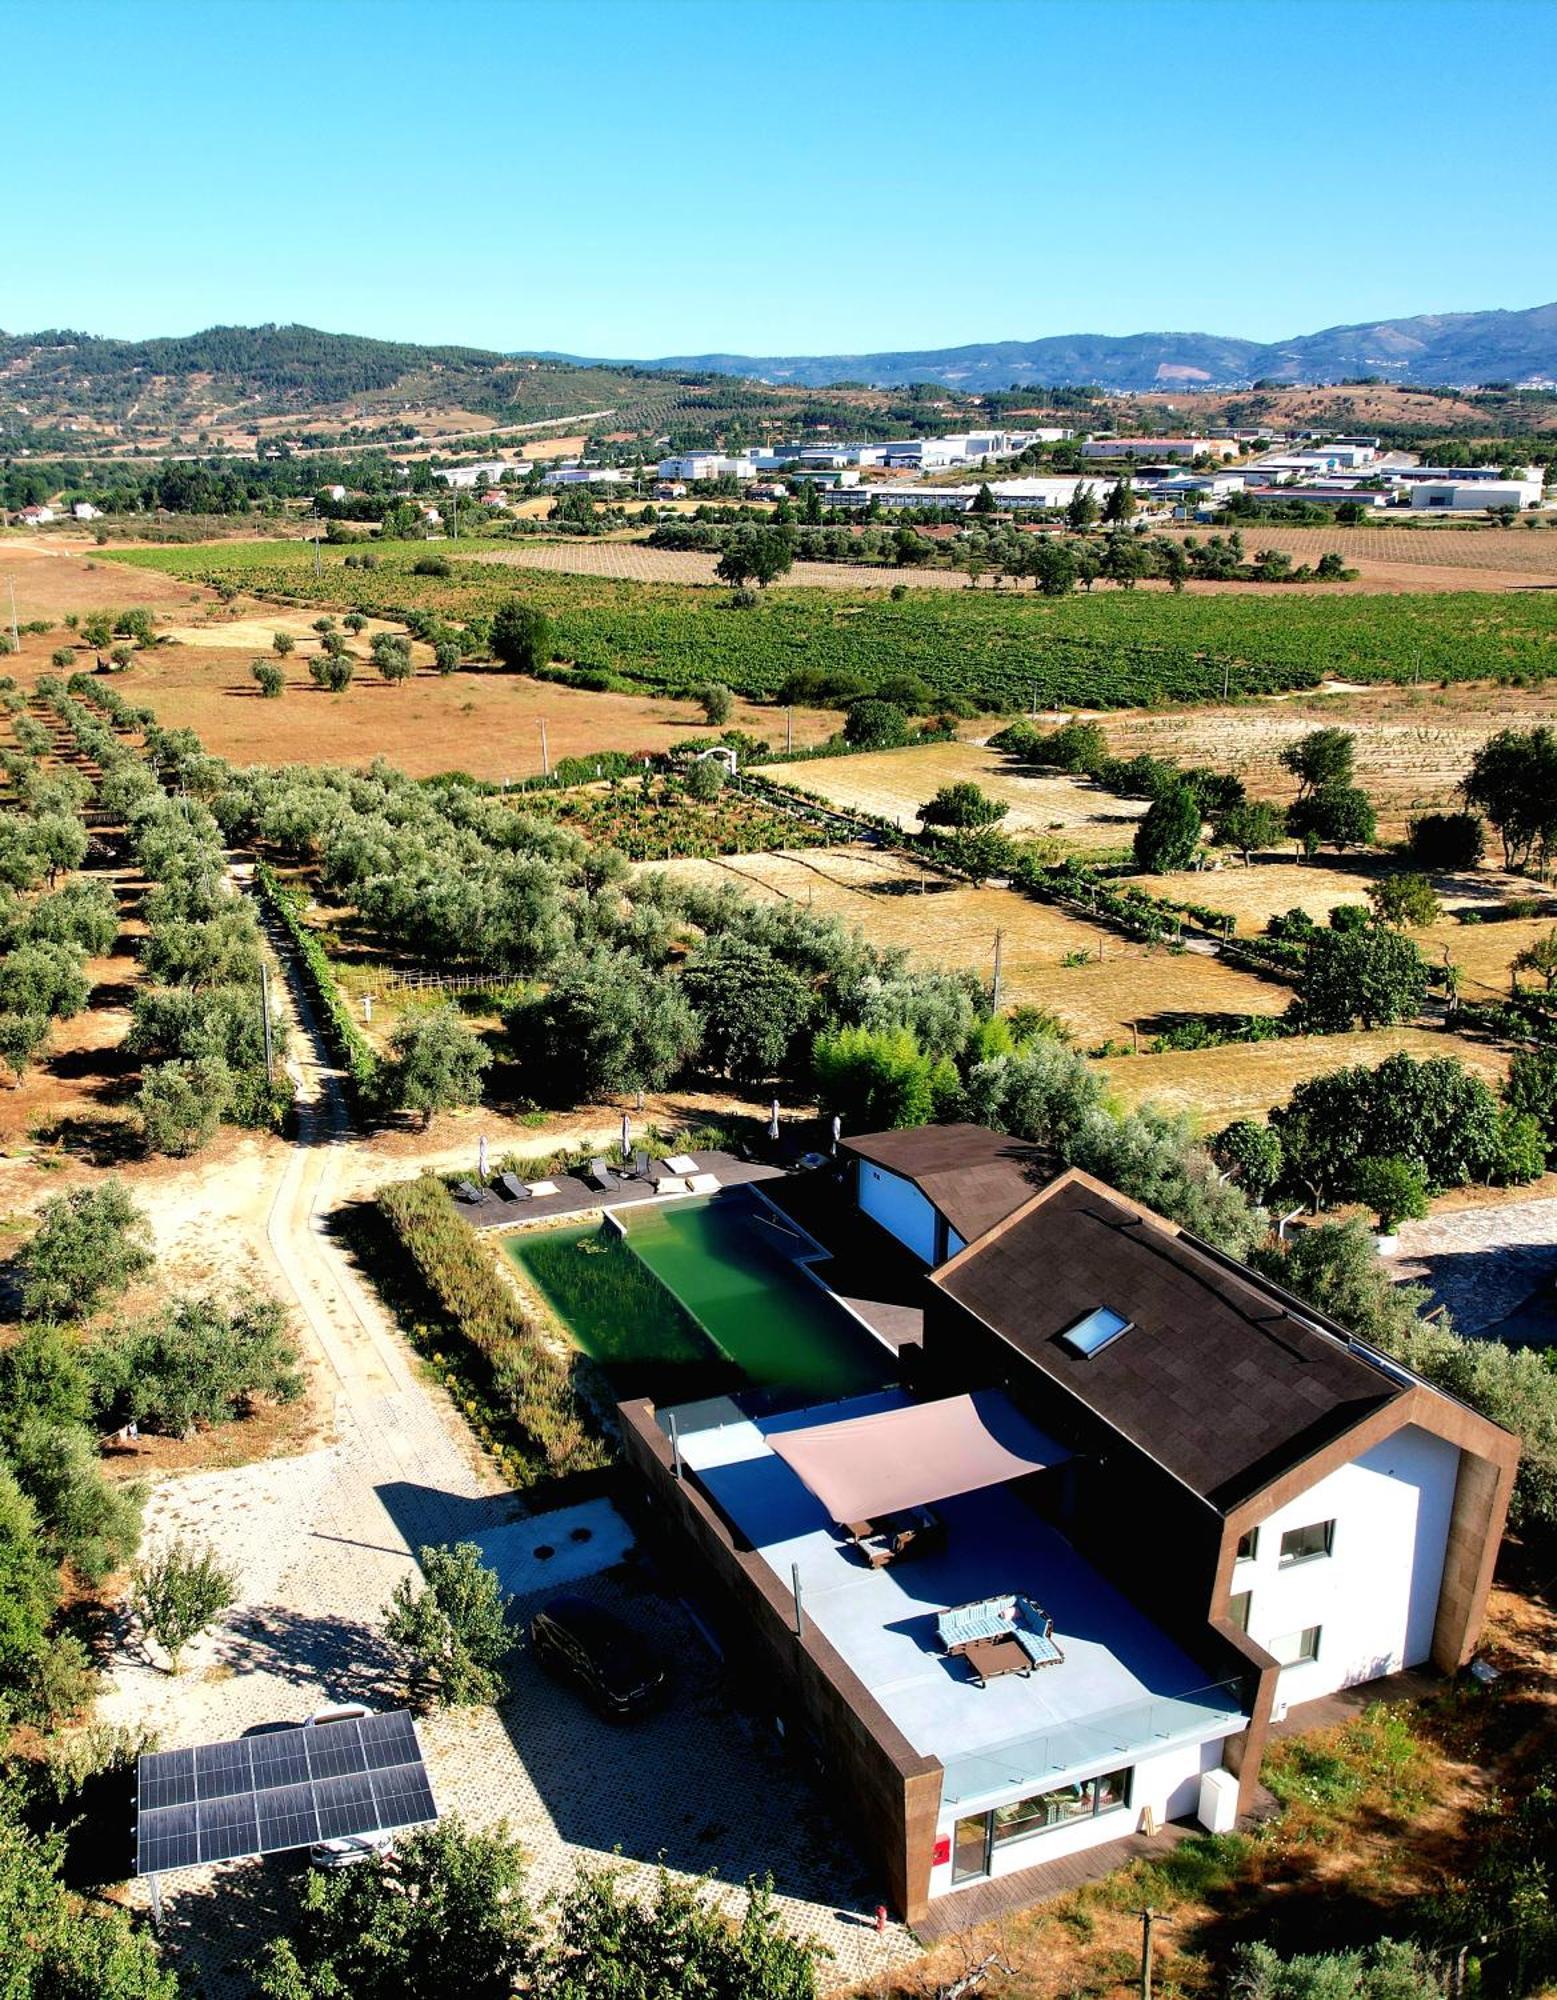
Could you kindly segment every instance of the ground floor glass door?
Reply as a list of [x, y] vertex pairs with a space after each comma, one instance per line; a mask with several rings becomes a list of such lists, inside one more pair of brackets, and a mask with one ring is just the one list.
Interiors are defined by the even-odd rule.
[[953, 1848], [953, 1883], [957, 1884], [987, 1875], [989, 1871], [989, 1814], [981, 1813], [957, 1820]]

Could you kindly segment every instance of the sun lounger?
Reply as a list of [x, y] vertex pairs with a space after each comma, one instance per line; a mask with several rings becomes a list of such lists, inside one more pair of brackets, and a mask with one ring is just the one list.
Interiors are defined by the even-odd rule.
[[618, 1177], [603, 1158], [597, 1158], [590, 1161], [586, 1167], [584, 1177], [597, 1188], [603, 1190], [613, 1189], [619, 1184]]
[[532, 1198], [530, 1188], [509, 1171], [498, 1176], [498, 1185], [512, 1201], [525, 1201]]
[[699, 1171], [697, 1161], [692, 1156], [684, 1155], [667, 1156], [663, 1164], [671, 1174], [683, 1177], [693, 1175]]
[[655, 1182], [656, 1193], [662, 1195], [685, 1195], [691, 1191], [687, 1180], [682, 1177], [666, 1175]]
[[721, 1185], [717, 1175], [700, 1171], [688, 1177], [688, 1188], [692, 1194], [706, 1194], [716, 1192]]
[[486, 1191], [467, 1180], [456, 1183], [455, 1192], [459, 1200], [469, 1203], [479, 1203], [486, 1199]]
[[558, 1190], [557, 1184], [554, 1180], [544, 1179], [527, 1184], [530, 1196], [537, 1199], [557, 1194]]
[[649, 1175], [649, 1157], [647, 1152], [640, 1150], [635, 1152], [631, 1169], [632, 1177], [640, 1180], [647, 1179]]

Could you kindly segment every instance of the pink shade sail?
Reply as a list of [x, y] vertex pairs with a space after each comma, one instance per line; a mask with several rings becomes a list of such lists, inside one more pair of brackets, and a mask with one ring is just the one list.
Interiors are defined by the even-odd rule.
[[1040, 1433], [999, 1391], [989, 1390], [916, 1404], [806, 1428], [768, 1432], [766, 1441], [839, 1524], [861, 1523], [1023, 1477], [1064, 1461], [1070, 1454]]

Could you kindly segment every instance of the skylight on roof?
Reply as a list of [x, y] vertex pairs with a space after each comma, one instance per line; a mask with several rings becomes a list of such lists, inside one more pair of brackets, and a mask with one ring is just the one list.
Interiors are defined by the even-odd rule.
[[1126, 1317], [1105, 1306], [1099, 1306], [1058, 1335], [1060, 1342], [1081, 1358], [1090, 1358], [1130, 1329], [1132, 1323]]

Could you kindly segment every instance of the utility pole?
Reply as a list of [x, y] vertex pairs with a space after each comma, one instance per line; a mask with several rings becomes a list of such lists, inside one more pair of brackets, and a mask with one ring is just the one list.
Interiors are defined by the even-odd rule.
[[313, 523], [313, 535], [314, 573], [316, 580], [322, 575], [322, 563], [319, 534], [319, 524], [317, 516]]
[[786, 753], [793, 751], [793, 713], [791, 708], [786, 708], [785, 714], [786, 722]]
[[997, 928], [995, 932], [994, 943], [993, 973], [991, 999], [991, 1013], [998, 1015], [1001, 999], [1003, 929]]
[[549, 759], [547, 737], [547, 725], [545, 720], [541, 719], [539, 723], [543, 771], [543, 775], [549, 775]]
[[1152, 2000], [1153, 1975], [1154, 1925], [1162, 1920], [1150, 1905], [1138, 1911], [1142, 1924], [1142, 1953], [1140, 1983], [1140, 2000]]
[[14, 578], [8, 578], [11, 615], [11, 632], [13, 651], [19, 652], [19, 629], [17, 621], [16, 596], [14, 582]]

